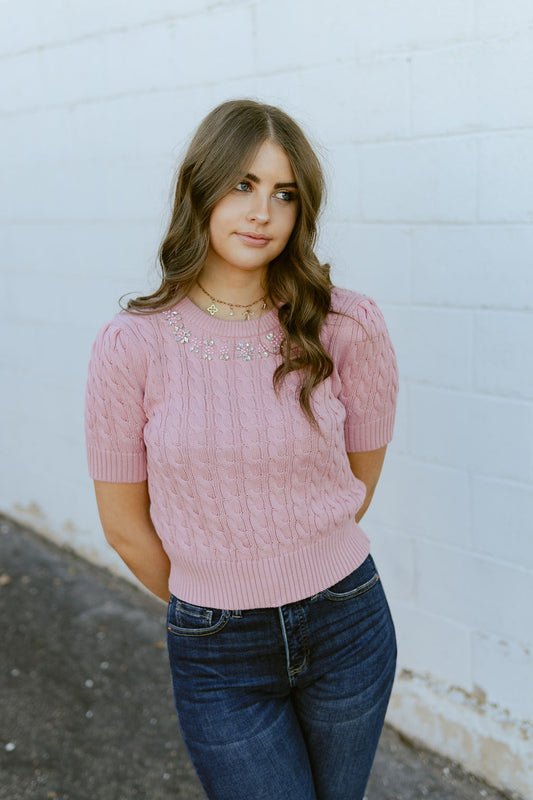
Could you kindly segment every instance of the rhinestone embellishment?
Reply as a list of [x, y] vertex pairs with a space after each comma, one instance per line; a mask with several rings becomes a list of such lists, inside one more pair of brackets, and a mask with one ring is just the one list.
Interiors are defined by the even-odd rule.
[[195, 336], [186, 328], [180, 313], [176, 311], [165, 311], [163, 315], [168, 324], [173, 330], [175, 340], [181, 344], [188, 344], [190, 352], [205, 360], [210, 360], [217, 358], [224, 361], [228, 361], [234, 358], [244, 361], [250, 361], [254, 359], [266, 358], [272, 355], [279, 354], [282, 337], [281, 332], [271, 332], [253, 342], [247, 341], [238, 341], [232, 347], [231, 343], [218, 344], [213, 340]]

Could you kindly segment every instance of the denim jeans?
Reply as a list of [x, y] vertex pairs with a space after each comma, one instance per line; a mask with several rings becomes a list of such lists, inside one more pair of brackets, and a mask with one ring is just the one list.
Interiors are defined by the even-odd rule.
[[171, 597], [168, 610], [168, 644], [175, 703], [185, 744], [209, 800], [362, 800], [382, 728], [395, 672], [396, 648], [394, 628], [380, 578], [370, 555], [360, 567], [334, 586], [307, 599], [276, 608], [237, 611], [203, 608]]

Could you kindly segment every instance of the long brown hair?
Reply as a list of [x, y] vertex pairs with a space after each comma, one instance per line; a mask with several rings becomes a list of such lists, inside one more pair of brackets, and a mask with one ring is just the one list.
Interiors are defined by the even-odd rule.
[[209, 220], [214, 207], [239, 181], [264, 141], [272, 141], [284, 150], [291, 164], [298, 190], [298, 212], [295, 225], [284, 251], [270, 263], [267, 273], [267, 292], [272, 303], [278, 307], [278, 317], [284, 336], [281, 348], [283, 361], [274, 372], [273, 380], [276, 391], [287, 374], [300, 369], [302, 376], [299, 398], [302, 409], [312, 424], [318, 426], [310, 404], [311, 391], [331, 374], [334, 363], [318, 337], [322, 325], [331, 308], [331, 285], [329, 265], [320, 263], [314, 251], [317, 231], [317, 219], [324, 192], [324, 179], [319, 160], [301, 129], [294, 120], [279, 108], [250, 100], [231, 100], [220, 105], [210, 112], [200, 125], [189, 147], [177, 176], [174, 205], [169, 226], [159, 251], [162, 279], [159, 288], [151, 294], [128, 300], [127, 310], [140, 313], [152, 313], [170, 308], [190, 292], [203, 267], [209, 247]]

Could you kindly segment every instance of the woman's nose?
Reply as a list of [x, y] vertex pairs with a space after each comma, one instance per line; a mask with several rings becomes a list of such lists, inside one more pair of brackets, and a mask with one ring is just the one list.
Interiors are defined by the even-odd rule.
[[268, 222], [270, 219], [270, 198], [266, 197], [261, 197], [258, 193], [254, 193], [251, 198], [250, 207], [248, 213], [248, 219], [263, 222]]

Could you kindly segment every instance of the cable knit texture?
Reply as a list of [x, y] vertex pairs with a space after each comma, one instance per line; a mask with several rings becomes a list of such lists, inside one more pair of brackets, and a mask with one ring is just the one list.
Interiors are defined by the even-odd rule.
[[312, 428], [298, 405], [299, 374], [290, 373], [277, 396], [272, 385], [273, 370], [282, 361], [279, 353], [280, 329], [275, 309], [249, 322], [214, 319], [185, 298], [172, 311], [146, 315], [120, 313], [99, 332], [91, 355], [86, 402], [86, 429], [89, 469], [93, 479], [114, 482], [136, 482], [148, 479], [152, 519], [171, 562], [169, 591], [190, 603], [228, 609], [278, 606], [310, 596], [339, 581], [363, 562], [369, 551], [369, 541], [354, 519], [365, 498], [365, 486], [352, 475], [346, 453], [373, 450], [389, 442], [392, 437], [398, 381], [395, 355], [381, 312], [371, 298], [334, 287], [331, 307], [344, 315], [328, 314], [320, 335], [334, 362], [334, 373], [314, 390], [311, 404], [321, 431]]

